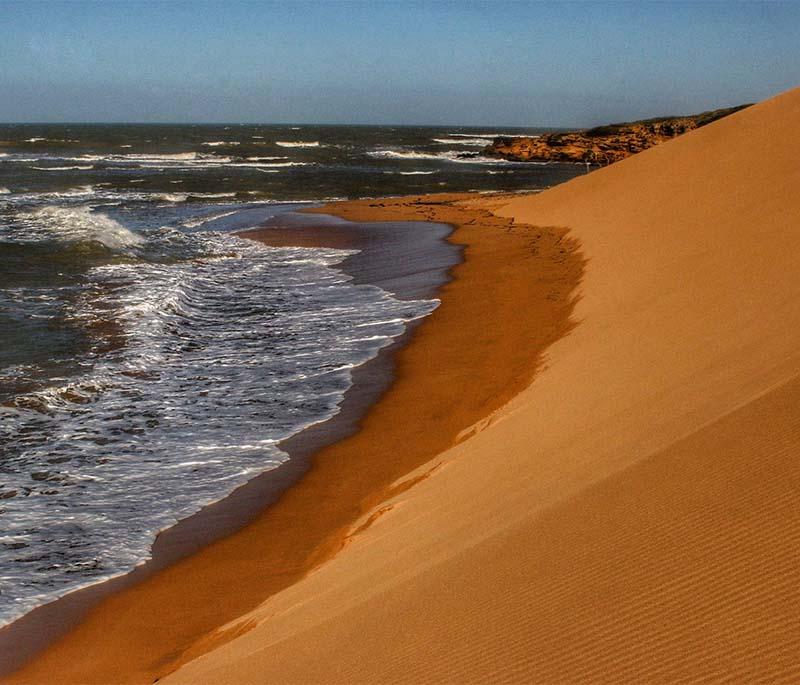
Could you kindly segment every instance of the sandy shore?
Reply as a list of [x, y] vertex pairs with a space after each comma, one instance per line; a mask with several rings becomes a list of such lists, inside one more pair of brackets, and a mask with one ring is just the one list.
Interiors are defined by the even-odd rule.
[[[449, 240], [465, 248], [468, 258], [452, 270], [453, 281], [443, 288], [440, 307], [414, 331], [412, 343], [395, 354], [395, 382], [361, 421], [359, 432], [315, 454], [312, 467], [302, 480], [245, 529], [104, 598], [81, 623], [15, 675], [11, 682], [149, 682], [170, 672], [193, 657], [230, 640], [238, 632], [218, 631], [218, 627], [259, 606], [264, 600], [296, 582], [347, 545], [382, 513], [381, 503], [427, 475], [406, 476], [475, 430], [476, 425], [527, 385], [541, 362], [541, 351], [570, 328], [568, 317], [583, 262], [561, 230], [543, 231], [519, 227], [484, 210], [459, 205], [455, 196], [346, 204], [324, 210], [361, 221], [438, 221], [458, 227]], [[270, 242], [293, 243], [307, 238], [318, 245], [320, 236], [306, 230], [302, 239], [289, 228], [269, 231]], [[383, 231], [403, 231], [403, 224], [388, 223]], [[396, 274], [390, 278], [393, 289], [412, 287], [398, 283]], [[388, 270], [404, 270], [401, 263]]]
[[307, 476], [249, 527], [104, 602], [75, 630], [19, 674], [18, 682], [108, 682], [242, 683], [555, 682], [797, 681], [800, 677], [800, 506], [800, 193], [799, 89], [539, 195], [407, 198], [349, 203], [325, 210], [359, 220], [427, 219], [455, 225], [452, 241], [464, 245], [465, 259], [442, 292], [442, 304], [397, 355], [397, 380], [363, 419], [359, 432], [320, 452]]
[[[167, 566], [240, 529], [255, 518], [308, 471], [313, 455], [320, 449], [355, 432], [363, 415], [388, 387], [394, 376], [394, 355], [409, 339], [419, 320], [407, 324], [406, 333], [381, 350], [375, 359], [354, 369], [351, 388], [347, 392], [337, 415], [325, 422], [310, 427], [282, 443], [281, 448], [291, 457], [284, 464], [252, 480], [224, 499], [211, 505], [160, 534], [154, 543], [151, 559], [128, 574], [72, 593], [36, 609], [9, 626], [0, 629], [0, 677], [11, 672], [77, 625], [93, 607], [105, 598], [143, 581]], [[448, 270], [461, 260], [461, 247], [444, 240], [452, 229], [446, 225], [406, 222], [401, 223], [359, 224], [328, 215], [289, 213], [265, 223], [268, 228], [245, 231], [242, 235], [276, 245], [324, 246], [359, 251], [337, 266], [350, 276], [354, 283], [368, 283], [390, 290], [400, 299], [435, 298], [442, 284], [449, 280]]]
[[800, 143], [794, 134], [800, 117], [800, 91], [795, 90], [629, 159], [536, 196], [497, 199], [494, 212], [533, 225], [566, 227], [587, 259], [570, 334], [552, 343], [536, 379], [477, 432], [435, 459], [442, 466], [431, 477], [380, 506], [391, 508], [329, 563], [227, 627], [244, 634], [178, 670], [166, 682], [673, 682], [690, 680], [792, 682], [800, 678], [799, 640], [800, 434], [800, 166]]

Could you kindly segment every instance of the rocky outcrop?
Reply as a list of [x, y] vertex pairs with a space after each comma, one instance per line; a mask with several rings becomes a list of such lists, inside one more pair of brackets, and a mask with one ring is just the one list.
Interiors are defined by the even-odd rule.
[[592, 164], [607, 165], [740, 110], [750, 105], [743, 105], [735, 107], [711, 111], [689, 116], [660, 118], [601, 126], [584, 130], [549, 133], [538, 137], [498, 137], [483, 151], [484, 155], [515, 161], [587, 162]]

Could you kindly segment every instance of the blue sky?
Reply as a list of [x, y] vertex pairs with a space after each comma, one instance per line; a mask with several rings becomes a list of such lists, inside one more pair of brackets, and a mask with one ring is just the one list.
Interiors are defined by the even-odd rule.
[[761, 99], [800, 84], [800, 2], [574, 3], [542, 2], [299, 2], [121, 2], [45, 2], [0, 0], [0, 121], [163, 121], [438, 124], [577, 126], [673, 113], [687, 113]]

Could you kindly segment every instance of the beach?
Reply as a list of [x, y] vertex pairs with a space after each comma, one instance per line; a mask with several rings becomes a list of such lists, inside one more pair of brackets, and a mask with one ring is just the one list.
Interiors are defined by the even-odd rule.
[[[390, 352], [388, 382], [362, 402], [350, 427], [308, 456], [309, 470], [244, 527], [102, 598], [77, 625], [10, 677], [7, 682], [295, 682], [672, 682], [688, 680], [790, 682], [798, 678], [797, 560], [800, 421], [800, 241], [796, 123], [800, 118], [800, 90], [793, 90], [601, 170], [536, 194], [420, 195], [332, 204], [314, 211], [361, 223], [386, 222], [388, 232], [405, 230], [400, 222], [433, 222], [454, 227], [447, 240], [464, 255], [434, 287], [391, 273], [415, 293], [435, 291], [442, 304]], [[358, 239], [326, 218], [319, 224], [274, 226], [249, 237], [285, 244], [321, 244], [331, 230], [337, 247]]]
[[[184, 564], [200, 560], [198, 554], [155, 575], [152, 580], [168, 581], [153, 597], [152, 616], [163, 616], [165, 606], [174, 606], [178, 635], [159, 635], [144, 624], [138, 653], [130, 627], [118, 622], [120, 608], [109, 607], [125, 597], [139, 610], [143, 609], [141, 590], [150, 580], [116, 594], [92, 612], [82, 624], [33, 664], [34, 669], [54, 657], [62, 681], [140, 680], [164, 674], [159, 644], [173, 652], [176, 638], [188, 648], [220, 624], [257, 605], [264, 597], [299, 578], [341, 548], [364, 513], [395, 490], [402, 491], [412, 484], [395, 482], [474, 429], [476, 423], [526, 385], [540, 360], [526, 348], [513, 348], [520, 336], [541, 348], [567, 328], [570, 285], [580, 273], [580, 259], [564, 260], [561, 230], [537, 235], [511, 229], [511, 221], [493, 218], [486, 210], [471, 211], [447, 205], [457, 198], [440, 197], [396, 200], [394, 216], [369, 202], [350, 205], [363, 222], [378, 215], [387, 220], [473, 221], [478, 217], [499, 229], [482, 236], [480, 225], [459, 229], [470, 237], [471, 260], [452, 269], [454, 281], [443, 289], [437, 320], [453, 308], [452, 320], [427, 333], [437, 319], [425, 319], [414, 333], [414, 344], [396, 353], [394, 384], [362, 420], [360, 432], [316, 455], [314, 467], [298, 485], [288, 491], [268, 514], [238, 534], [244, 536], [232, 549], [236, 534], [207, 549], [215, 558], [199, 564], [197, 582], [209, 582], [207, 599], [218, 597], [217, 615], [211, 614], [208, 604], [198, 617], [200, 624], [191, 626], [184, 620], [188, 605], [196, 605], [196, 581], [180, 607], [174, 592], [186, 583]], [[82, 650], [80, 632], [92, 624], [98, 632], [88, 639], [106, 639], [119, 627], [117, 651], [103, 649], [108, 658], [105, 664], [67, 657], [77, 667], [74, 677], [64, 668], [63, 650], [77, 637], [76, 648]], [[478, 277], [483, 260], [499, 277], [490, 288], [477, 277], [459, 299], [463, 306], [448, 307], [448, 290], [465, 281], [458, 274], [469, 262]], [[242, 584], [243, 551], [253, 561], [254, 593], [236, 592], [240, 605], [232, 607], [230, 594], [219, 592], [220, 584]], [[519, 320], [513, 315], [535, 292], [548, 305]], [[521, 266], [535, 262], [540, 270], [538, 284], [531, 286]], [[222, 557], [230, 563], [227, 579], [207, 575]], [[454, 369], [444, 361], [458, 348], [462, 356]], [[48, 677], [23, 670], [19, 676], [22, 680]], [[93, 621], [108, 606], [110, 623]], [[564, 294], [549, 301], [545, 295], [561, 288]], [[506, 291], [519, 291], [520, 299], [508, 299]], [[143, 675], [141, 659], [154, 669]], [[474, 368], [484, 368], [480, 380], [474, 377]], [[407, 382], [408, 367], [418, 370]], [[543, 256], [534, 255], [533, 246], [540, 246]], [[416, 355], [416, 362], [405, 361], [408, 354]], [[515, 333], [501, 335], [509, 325]], [[461, 392], [451, 392], [456, 383]]]

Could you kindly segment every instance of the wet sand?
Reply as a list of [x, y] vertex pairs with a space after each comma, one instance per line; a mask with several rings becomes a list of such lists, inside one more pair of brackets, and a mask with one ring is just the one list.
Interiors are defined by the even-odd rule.
[[[218, 628], [300, 579], [344, 547], [357, 530], [366, 530], [365, 513], [393, 494], [403, 491], [425, 476], [404, 477], [442, 451], [462, 439], [481, 421], [527, 385], [541, 362], [547, 344], [568, 332], [573, 290], [582, 269], [579, 255], [561, 230], [533, 230], [458, 203], [463, 197], [438, 196], [345, 204], [327, 209], [340, 215], [358, 212], [364, 221], [436, 221], [457, 227], [449, 242], [464, 247], [471, 257], [451, 270], [454, 280], [441, 289], [442, 305], [413, 331], [411, 343], [395, 352], [395, 381], [370, 408], [354, 434], [314, 453], [311, 469], [243, 530], [131, 583], [112, 589], [77, 625], [18, 672], [11, 682], [45, 682], [56, 676], [60, 682], [149, 682], [234, 636]], [[392, 247], [392, 268], [379, 270], [395, 290], [397, 278], [410, 284], [408, 266]], [[390, 232], [402, 227], [389, 223], [382, 229]]]
[[[404, 334], [379, 352], [376, 358], [354, 369], [352, 383], [336, 415], [328, 421], [312, 426], [281, 443], [281, 448], [291, 457], [284, 464], [253, 479], [226, 497], [159, 534], [153, 546], [152, 558], [129, 574], [76, 591], [35, 610], [0, 630], [0, 676], [8, 674], [77, 625], [95, 605], [115, 593], [143, 581], [167, 566], [240, 529], [255, 518], [308, 471], [311, 456], [320, 449], [355, 432], [362, 416], [391, 384], [394, 371], [394, 354], [407, 343], [420, 320], [409, 322]], [[445, 224], [413, 223], [374, 225], [357, 224], [331, 216], [290, 213], [266, 222], [268, 228], [242, 232], [242, 236], [276, 245], [319, 246], [360, 251], [336, 266], [351, 276], [355, 283], [371, 284], [389, 290], [402, 299], [434, 299], [441, 285], [447, 281], [449, 268], [461, 261], [461, 248], [445, 241], [452, 229]]]
[[[474, 201], [517, 225], [565, 226], [586, 258], [571, 333], [552, 342], [533, 381], [466, 438], [416, 471], [440, 467], [412, 488], [383, 502], [368, 516], [379, 516], [326, 564], [224, 628], [236, 637], [178, 669], [165, 683], [553, 683], [798, 682], [800, 678], [800, 328], [800, 138], [800, 89], [796, 89], [603, 169], [534, 196], [510, 196]], [[530, 304], [508, 316], [524, 316]]]
[[429, 220], [456, 226], [449, 240], [464, 246], [464, 258], [441, 291], [442, 303], [396, 355], [395, 381], [363, 417], [356, 433], [318, 452], [305, 476], [249, 526], [101, 603], [77, 628], [21, 671], [13, 682], [283, 683], [618, 682], [796, 682], [800, 677], [800, 614], [798, 610], [800, 518], [800, 245], [799, 88], [539, 195], [413, 197], [345, 203], [324, 210], [346, 218], [370, 221]]

